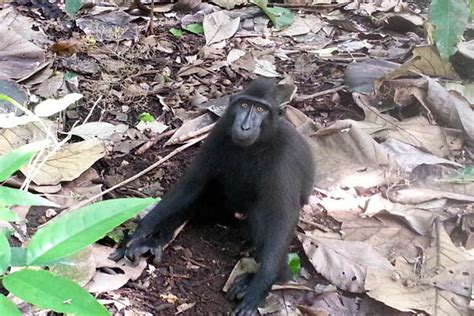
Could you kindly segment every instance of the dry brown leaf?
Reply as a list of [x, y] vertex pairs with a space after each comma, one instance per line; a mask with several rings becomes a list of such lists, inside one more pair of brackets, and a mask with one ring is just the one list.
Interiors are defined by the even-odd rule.
[[333, 284], [339, 288], [354, 293], [361, 293], [365, 291], [364, 284], [366, 276], [366, 271], [369, 267], [390, 270], [392, 267], [389, 261], [385, 258], [372, 247], [366, 243], [354, 241], [343, 241], [313, 237], [309, 231], [304, 234], [298, 234], [298, 237], [302, 243], [305, 252], [314, 268]]
[[96, 269], [96, 264], [93, 257], [92, 252], [91, 246], [89, 246], [67, 258], [65, 262], [60, 262], [56, 264], [49, 266], [49, 270], [55, 274], [65, 277], [78, 283], [83, 286], [89, 282], [93, 277], [95, 273]]
[[387, 258], [391, 260], [399, 256], [401, 256], [414, 261], [419, 255], [419, 247], [428, 247], [430, 240], [428, 236], [421, 236], [404, 224], [392, 217], [386, 216], [379, 216], [371, 218], [363, 218], [358, 214], [354, 214], [347, 212], [338, 212], [329, 214], [343, 224], [340, 229], [344, 240], [366, 242]]
[[438, 157], [431, 154], [425, 152], [413, 146], [397, 140], [389, 138], [381, 144], [386, 150], [390, 157], [395, 160], [400, 169], [405, 172], [410, 172], [418, 166], [437, 165], [447, 165], [460, 168], [462, 165], [450, 160]]
[[204, 34], [206, 38], [206, 45], [208, 45], [222, 41], [231, 37], [235, 34], [238, 29], [240, 21], [239, 17], [232, 19], [226, 14], [222, 11], [218, 11], [213, 13], [212, 13], [205, 16], [203, 22]]
[[[59, 192], [52, 192], [56, 194], [46, 194], [46, 197], [52, 201], [60, 205], [64, 208], [69, 208], [79, 203], [79, 202], [100, 194], [102, 191], [102, 184], [97, 183], [100, 178], [96, 170], [92, 168], [90, 168], [85, 171], [77, 178], [72, 181], [68, 182], [64, 184]], [[101, 201], [101, 198], [97, 199]]]
[[359, 128], [355, 126], [350, 127], [352, 122], [343, 121], [339, 121], [340, 126], [330, 126], [327, 128], [319, 130], [316, 134], [311, 137], [314, 155], [318, 166], [316, 179], [318, 187], [326, 188], [331, 186], [342, 185], [350, 187], [356, 186], [371, 187], [380, 184], [390, 182], [395, 175], [386, 174], [384, 170], [388, 169], [397, 170], [397, 163], [390, 157], [384, 148]]
[[96, 244], [92, 245], [92, 253], [97, 269], [106, 268], [123, 271], [123, 273], [112, 274], [98, 271], [95, 274], [92, 280], [87, 284], [86, 289], [91, 292], [98, 293], [109, 292], [120, 288], [130, 280], [134, 281], [138, 279], [146, 267], [147, 265], [146, 260], [142, 258], [137, 266], [131, 266], [123, 259], [117, 262], [109, 259], [108, 257], [113, 250], [112, 248]]
[[60, 56], [69, 56], [77, 52], [83, 47], [84, 43], [78, 39], [76, 39], [72, 38], [72, 39], [57, 42], [52, 45], [51, 44], [50, 50]]
[[[28, 143], [32, 143], [38, 141], [42, 141], [46, 139], [46, 135], [41, 124], [37, 122], [32, 122], [25, 125], [7, 129], [0, 129], [0, 154], [2, 154], [19, 147]], [[42, 120], [46, 127], [51, 131], [52, 135], [56, 135], [57, 131], [57, 124], [51, 121], [47, 120]]]
[[434, 199], [446, 198], [452, 200], [474, 202], [474, 194], [469, 195], [447, 191], [438, 190], [426, 188], [409, 188], [389, 192], [390, 199], [393, 201], [405, 204], [415, 204], [425, 202]]
[[299, 16], [295, 16], [294, 22], [290, 26], [285, 29], [281, 31], [276, 33], [283, 36], [287, 36], [291, 37], [306, 34], [310, 32], [316, 33], [320, 31], [323, 26], [323, 21], [318, 17], [314, 15], [307, 15], [303, 17]]
[[398, 68], [386, 76], [386, 79], [394, 79], [402, 76], [418, 74], [422, 74], [434, 77], [445, 77], [455, 79], [459, 79], [459, 77], [450, 64], [445, 62], [439, 55], [435, 47], [431, 45], [425, 45], [423, 46], [419, 46], [413, 49], [413, 57]]
[[469, 103], [464, 99], [451, 94], [443, 87], [433, 79], [426, 77], [428, 83], [426, 99], [426, 106], [432, 111], [439, 122], [444, 124], [449, 127], [458, 128], [462, 130], [467, 138], [474, 143], [474, 112], [471, 108]]
[[441, 210], [446, 205], [446, 200], [436, 200], [414, 205], [406, 204], [394, 203], [384, 198], [381, 193], [378, 193], [369, 198], [364, 215], [371, 216], [369, 217], [385, 212], [403, 218], [410, 226], [414, 230], [421, 235], [423, 235], [430, 230], [436, 215], [435, 211]]
[[80, 142], [65, 145], [51, 156], [38, 170], [36, 166], [26, 166], [21, 168], [22, 172], [32, 178], [33, 181], [38, 185], [55, 185], [62, 181], [72, 181], [78, 177], [98, 160], [104, 156], [105, 150], [103, 143], [99, 140], [95, 139], [91, 139]]
[[121, 133], [121, 134], [125, 133], [129, 126], [125, 124], [118, 124], [116, 125], [105, 122], [91, 122], [74, 127], [70, 132], [71, 134], [79, 136], [84, 139], [96, 138], [104, 140], [110, 139], [111, 135], [115, 133]]
[[0, 79], [18, 79], [27, 76], [36, 69], [39, 65], [45, 61], [45, 54], [43, 50], [30, 42], [27, 41], [12, 31], [7, 29], [3, 33], [2, 37], [3, 37], [0, 47]]
[[[398, 258], [395, 265], [395, 271], [387, 269], [378, 269], [368, 268], [367, 273], [366, 288], [369, 296], [382, 302], [387, 305], [402, 311], [413, 312], [421, 310], [429, 314], [442, 315], [466, 315], [469, 298], [454, 293], [460, 290], [459, 287], [450, 287], [448, 283], [441, 283], [453, 293], [433, 286], [433, 277], [446, 271], [450, 274], [454, 274], [454, 267], [460, 273], [466, 272], [465, 262], [473, 260], [474, 258], [460, 248], [455, 246], [441, 224], [437, 223], [433, 245], [426, 252], [422, 259], [411, 263], [402, 258]], [[461, 281], [466, 282], [466, 278], [460, 277]]]

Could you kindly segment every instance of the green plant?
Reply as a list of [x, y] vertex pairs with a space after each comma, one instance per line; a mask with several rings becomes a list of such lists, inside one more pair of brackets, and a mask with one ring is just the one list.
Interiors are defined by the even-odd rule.
[[289, 253], [288, 256], [288, 265], [293, 276], [297, 276], [300, 274], [301, 266], [301, 260], [298, 254], [296, 253]]
[[268, 0], [250, 0], [250, 2], [258, 6], [267, 16], [271, 21], [276, 28], [281, 29], [287, 28], [289, 26], [294, 22], [294, 15], [289, 9], [276, 6], [268, 7]]
[[[109, 315], [107, 309], [96, 301], [94, 297], [74, 282], [66, 278], [55, 275], [44, 268], [59, 261], [65, 261], [70, 256], [103, 237], [108, 232], [156, 201], [151, 198], [143, 199], [130, 198], [102, 201], [58, 216], [36, 232], [30, 239], [26, 248], [16, 247], [11, 247], [8, 240], [9, 230], [0, 230], [0, 275], [2, 286], [11, 294], [23, 300], [41, 308], [50, 309], [57, 312], [79, 315]], [[18, 221], [18, 217], [9, 208], [14, 205], [32, 205], [57, 206], [50, 201], [28, 192], [0, 186], [0, 222], [13, 222]], [[24, 164], [28, 162], [39, 149], [33, 145], [27, 145], [14, 150], [0, 157], [0, 182], [5, 181]], [[0, 315], [22, 315], [13, 303], [0, 293]], [[11, 267], [21, 267], [14, 272], [9, 272]]]
[[454, 0], [432, 0], [429, 9], [429, 22], [434, 25], [433, 38], [440, 55], [443, 59], [447, 59], [457, 50], [457, 45], [461, 39], [468, 23], [469, 11], [468, 5], [466, 1]]

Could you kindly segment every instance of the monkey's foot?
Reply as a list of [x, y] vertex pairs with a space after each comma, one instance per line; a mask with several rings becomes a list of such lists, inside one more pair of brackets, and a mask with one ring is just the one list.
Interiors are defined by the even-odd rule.
[[225, 297], [229, 300], [242, 300], [245, 296], [247, 292], [248, 287], [254, 275], [254, 273], [246, 273], [239, 275], [234, 281], [234, 282], [229, 289]]
[[257, 308], [259, 301], [255, 300], [255, 298], [247, 295], [249, 286], [255, 274], [252, 273], [244, 273], [236, 278], [236, 279], [230, 288], [226, 296], [230, 300], [242, 300], [233, 311], [230, 316], [250, 316], [257, 315]]

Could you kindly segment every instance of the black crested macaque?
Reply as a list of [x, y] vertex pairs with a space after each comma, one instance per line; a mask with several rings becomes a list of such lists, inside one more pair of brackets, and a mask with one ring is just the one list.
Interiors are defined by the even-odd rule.
[[124, 256], [133, 262], [148, 251], [159, 259], [163, 246], [169, 242], [175, 230], [192, 216], [215, 211], [219, 212], [244, 213], [260, 266], [256, 274], [246, 274], [238, 278], [227, 293], [229, 299], [240, 301], [231, 315], [256, 315], [258, 305], [262, 302], [275, 282], [284, 282], [291, 277], [287, 261], [288, 248], [295, 232], [300, 210], [307, 201], [312, 190], [315, 168], [309, 146], [304, 138], [296, 129], [280, 116], [282, 105], [291, 98], [289, 90], [269, 79], [259, 79], [252, 82], [247, 89], [232, 96], [228, 107], [205, 141], [199, 153], [181, 179], [143, 219], [124, 248], [117, 251], [111, 257], [117, 260]]

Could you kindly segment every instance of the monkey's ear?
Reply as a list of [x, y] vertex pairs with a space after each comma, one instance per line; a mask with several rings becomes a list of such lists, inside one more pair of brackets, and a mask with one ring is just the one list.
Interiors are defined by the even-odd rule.
[[277, 102], [280, 109], [285, 107], [292, 99], [296, 93], [297, 88], [295, 84], [293, 83], [284, 83], [286, 84], [281, 84], [275, 85], [274, 89], [273, 90], [273, 94]]

